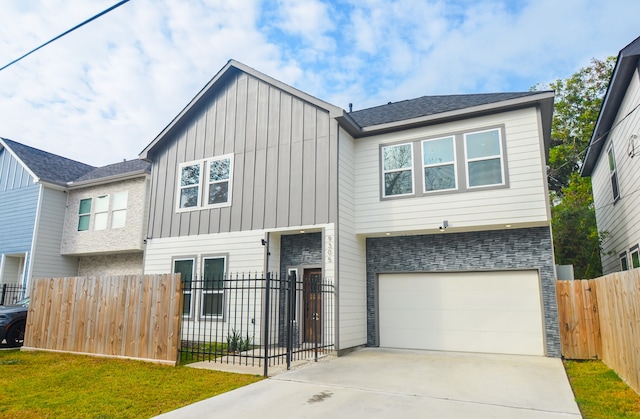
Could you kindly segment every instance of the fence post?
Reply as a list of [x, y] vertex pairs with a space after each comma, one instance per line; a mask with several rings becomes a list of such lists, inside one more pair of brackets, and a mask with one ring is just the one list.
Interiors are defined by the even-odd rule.
[[6, 284], [2, 284], [2, 294], [0, 300], [0, 305], [4, 305], [5, 303], [5, 299], [7, 284], [5, 283]]
[[264, 377], [267, 378], [268, 376], [268, 371], [269, 357], [268, 353], [269, 339], [270, 305], [270, 274], [268, 271], [266, 274], [266, 279], [265, 288], [266, 292], [264, 310], [264, 341]]

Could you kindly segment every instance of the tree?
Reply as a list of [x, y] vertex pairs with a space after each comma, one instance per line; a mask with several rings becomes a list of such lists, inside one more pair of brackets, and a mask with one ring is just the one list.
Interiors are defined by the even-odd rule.
[[602, 270], [600, 254], [602, 235], [598, 235], [590, 179], [580, 177], [579, 171], [608, 86], [616, 60], [614, 56], [602, 61], [593, 58], [590, 66], [581, 69], [568, 78], [554, 82], [547, 86], [538, 85], [533, 89], [552, 88], [556, 94], [552, 127], [548, 174], [556, 263], [561, 264], [573, 264], [576, 277], [586, 279], [601, 275]]

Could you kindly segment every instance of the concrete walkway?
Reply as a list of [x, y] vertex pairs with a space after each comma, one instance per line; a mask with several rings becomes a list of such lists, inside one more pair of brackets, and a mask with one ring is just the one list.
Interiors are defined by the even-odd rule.
[[191, 405], [157, 417], [166, 419], [209, 418], [350, 418], [391, 418], [395, 419], [416, 418], [581, 418], [560, 359], [539, 357], [420, 351], [367, 348], [348, 355], [283, 373], [262, 381]]

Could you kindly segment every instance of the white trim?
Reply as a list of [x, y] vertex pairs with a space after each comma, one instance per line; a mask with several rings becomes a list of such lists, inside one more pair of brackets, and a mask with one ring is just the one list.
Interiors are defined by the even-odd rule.
[[[492, 128], [483, 130], [467, 132], [463, 133], [464, 156], [465, 160], [466, 186], [469, 190], [478, 188], [482, 188], [490, 186], [500, 186], [506, 184], [504, 165], [505, 164], [504, 157], [503, 141], [502, 136], [501, 129], [497, 128]], [[496, 131], [498, 134], [498, 144], [500, 153], [496, 155], [491, 155], [468, 159], [468, 152], [467, 137], [471, 135], [492, 131]], [[469, 162], [478, 162], [482, 161], [495, 160], [497, 157], [500, 161], [500, 167], [501, 181], [500, 183], [484, 184], [475, 186], [471, 186], [470, 181], [470, 177]]]
[[[233, 181], [234, 154], [233, 153], [180, 163], [178, 166], [178, 171], [176, 179], [176, 213], [192, 211], [204, 209], [227, 207], [231, 206], [232, 199]], [[227, 201], [222, 203], [214, 204], [208, 204], [209, 188], [210, 190], [209, 173], [211, 162], [229, 159], [229, 174], [227, 196]], [[195, 206], [181, 207], [181, 193], [184, 188], [195, 187], [197, 184], [181, 186], [182, 173], [183, 167], [196, 166], [198, 164], [200, 168], [199, 172], [197, 202]]]
[[[206, 191], [202, 200], [203, 204], [202, 207], [213, 208], [225, 207], [230, 206], [232, 201], [233, 170], [234, 160], [234, 154], [228, 154], [206, 159], [206, 174], [207, 176], [203, 183], [206, 184]], [[210, 171], [211, 163], [217, 161], [225, 160], [229, 159], [229, 175], [227, 180], [212, 182], [209, 181], [210, 177]], [[210, 192], [211, 185], [218, 183], [222, 183], [224, 182], [228, 182], [227, 197], [227, 201], [222, 203], [212, 204], [207, 203]]]
[[[414, 159], [413, 142], [403, 142], [403, 143], [384, 145], [381, 147], [380, 164], [381, 173], [382, 197], [385, 198], [394, 197], [411, 196], [415, 194], [415, 184]], [[386, 184], [385, 175], [388, 173], [404, 172], [409, 170], [411, 174], [411, 193], [386, 195]], [[400, 147], [403, 146], [409, 146], [410, 150], [410, 163], [408, 167], [406, 167], [395, 169], [385, 170], [385, 149], [390, 148]]]
[[39, 183], [40, 179], [15, 153], [6, 143], [0, 136], [0, 145], [2, 145], [11, 155], [14, 159], [20, 163], [20, 164], [29, 174], [31, 176], [34, 183]]
[[[202, 187], [202, 174], [205, 161], [206, 160], [203, 159], [187, 162], [182, 163], [178, 165], [178, 171], [176, 179], [176, 212], [180, 212], [191, 211], [196, 209], [200, 209], [201, 205]], [[181, 205], [181, 194], [183, 187], [181, 184], [182, 182], [182, 171], [184, 167], [194, 166], [198, 165], [200, 167], [198, 175], [198, 182], [197, 184], [198, 190], [197, 197], [197, 201], [195, 206], [183, 207]], [[188, 185], [184, 188], [195, 187], [196, 185]]]

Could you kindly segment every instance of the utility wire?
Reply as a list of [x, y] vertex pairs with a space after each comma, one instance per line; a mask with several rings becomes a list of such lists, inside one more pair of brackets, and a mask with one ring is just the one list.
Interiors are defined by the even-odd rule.
[[14, 64], [49, 44], [77, 29], [104, 15], [126, 3], [131, 0], [123, 0], [118, 3], [108, 8], [94, 16], [88, 19], [68, 30], [34, 49], [7, 64], [0, 68], [0, 72], [1, 71]]

